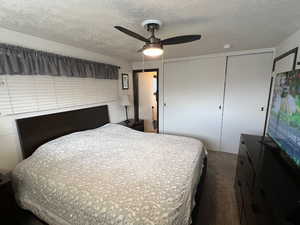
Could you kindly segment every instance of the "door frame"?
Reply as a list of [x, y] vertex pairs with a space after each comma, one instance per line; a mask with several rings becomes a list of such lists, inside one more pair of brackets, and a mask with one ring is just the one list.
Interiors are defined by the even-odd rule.
[[158, 68], [155, 68], [151, 69], [144, 69], [133, 70], [132, 75], [133, 73], [133, 87], [134, 105], [134, 117], [135, 121], [138, 121], [139, 119], [139, 93], [138, 78], [138, 74], [144, 72], [156, 72], [157, 79], [156, 77], [157, 93], [156, 99], [157, 101], [157, 133], [159, 133], [159, 70]]

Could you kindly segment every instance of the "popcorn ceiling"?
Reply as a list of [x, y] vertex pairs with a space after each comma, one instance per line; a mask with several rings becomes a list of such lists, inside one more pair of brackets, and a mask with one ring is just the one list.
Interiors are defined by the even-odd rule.
[[201, 33], [204, 39], [196, 42], [177, 46], [166, 46], [166, 58], [183, 57], [220, 52], [224, 51], [224, 44], [229, 43], [234, 47], [230, 50], [242, 50], [273, 47], [285, 38], [300, 28], [299, 0], [276, 1], [272, 0], [229, 0], [225, 1], [215, 0], [138, 0], [69, 0], [65, 1], [57, 0], [0, 0], [0, 27], [5, 28], [46, 39], [64, 43], [110, 56], [117, 56], [131, 61], [140, 59], [140, 54], [135, 52], [144, 44], [112, 28], [116, 25], [124, 26], [148, 37], [148, 33], [140, 25], [144, 19], [159, 19], [163, 21], [164, 25], [158, 33], [158, 37], [165, 38], [177, 35]]

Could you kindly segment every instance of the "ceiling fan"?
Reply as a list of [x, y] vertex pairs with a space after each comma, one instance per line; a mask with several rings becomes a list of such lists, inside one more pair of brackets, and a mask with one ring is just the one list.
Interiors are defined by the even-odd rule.
[[146, 28], [149, 33], [150, 31], [151, 35], [148, 39], [140, 35], [121, 26], [117, 26], [113, 27], [124, 33], [128, 35], [141, 41], [145, 42], [145, 44], [142, 49], [138, 50], [138, 53], [142, 51], [144, 55], [153, 57], [162, 55], [163, 53], [163, 46], [166, 45], [172, 45], [186, 43], [198, 40], [201, 38], [201, 35], [186, 35], [173, 37], [162, 40], [156, 37], [155, 36], [155, 31], [159, 29], [163, 23], [159, 20], [147, 20], [143, 21], [142, 26]]

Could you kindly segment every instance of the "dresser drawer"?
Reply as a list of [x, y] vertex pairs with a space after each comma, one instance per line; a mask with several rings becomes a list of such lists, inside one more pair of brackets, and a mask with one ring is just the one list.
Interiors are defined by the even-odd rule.
[[248, 224], [247, 218], [246, 217], [245, 210], [242, 210], [242, 212], [240, 218], [240, 224], [243, 225], [251, 225], [253, 224]]
[[262, 202], [266, 207], [267, 209], [271, 211], [272, 216], [277, 223], [273, 224], [289, 224], [285, 221], [295, 213], [299, 216], [300, 200], [300, 191], [299, 187], [295, 181], [291, 178], [291, 174], [287, 174], [285, 165], [282, 163], [274, 163], [277, 159], [275, 154], [269, 150], [267, 148], [264, 152], [264, 156], [262, 160], [262, 164], [261, 171], [258, 177], [258, 183], [256, 186], [256, 192], [255, 196], [257, 200]]
[[[238, 205], [241, 208], [240, 213], [241, 224], [256, 225], [300, 225], [300, 186], [299, 175], [292, 171], [277, 153], [276, 149], [270, 147], [261, 143], [261, 137], [252, 135], [242, 134], [240, 144], [237, 167], [235, 185]], [[241, 194], [237, 194], [239, 190]]]
[[243, 204], [242, 193], [242, 184], [237, 175], [235, 178], [235, 182], [234, 186], [235, 190], [235, 194], [238, 208], [238, 210], [240, 218], [242, 217]]
[[264, 222], [264, 224], [269, 225], [274, 225], [279, 224], [271, 218], [273, 218], [273, 217], [271, 208], [268, 206], [267, 197], [265, 192], [261, 187], [257, 186], [253, 197], [253, 201], [258, 207], [259, 205], [259, 212], [258, 216], [260, 220]]
[[253, 167], [251, 159], [250, 159], [248, 154], [246, 145], [242, 143], [243, 141], [241, 138], [241, 142], [239, 152], [237, 170], [237, 175], [239, 180], [246, 186], [252, 191], [254, 183], [255, 175], [255, 171]]
[[254, 167], [255, 171], [259, 165], [258, 164], [260, 160], [259, 160], [261, 156], [261, 152], [262, 152], [260, 149], [261, 142], [260, 138], [258, 141], [257, 139], [253, 140], [249, 139], [244, 139], [246, 140], [242, 143], [247, 146], [247, 152], [252, 165]]
[[15, 224], [14, 221], [15, 217], [16, 207], [12, 189], [10, 180], [7, 182], [3, 184], [0, 184], [0, 223], [3, 224]]
[[244, 187], [242, 190], [242, 194], [244, 199], [244, 209], [246, 218], [249, 225], [264, 225], [259, 223], [258, 222], [257, 215], [259, 211], [258, 207], [254, 204], [252, 196], [248, 187]]
[[258, 201], [255, 197], [250, 194], [249, 190], [245, 189], [243, 189], [244, 203], [244, 209], [246, 217], [248, 224], [259, 225], [274, 225], [278, 224], [274, 221], [272, 221], [272, 216], [270, 215], [270, 211], [266, 208], [264, 208], [265, 204], [262, 204], [264, 203]]

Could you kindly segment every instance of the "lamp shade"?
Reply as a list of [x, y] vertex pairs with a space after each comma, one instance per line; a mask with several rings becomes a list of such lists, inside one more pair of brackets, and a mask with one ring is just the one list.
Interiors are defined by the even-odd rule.
[[121, 102], [120, 100], [121, 105], [126, 106], [130, 106], [131, 104], [129, 99], [129, 95], [121, 95], [120, 98]]

